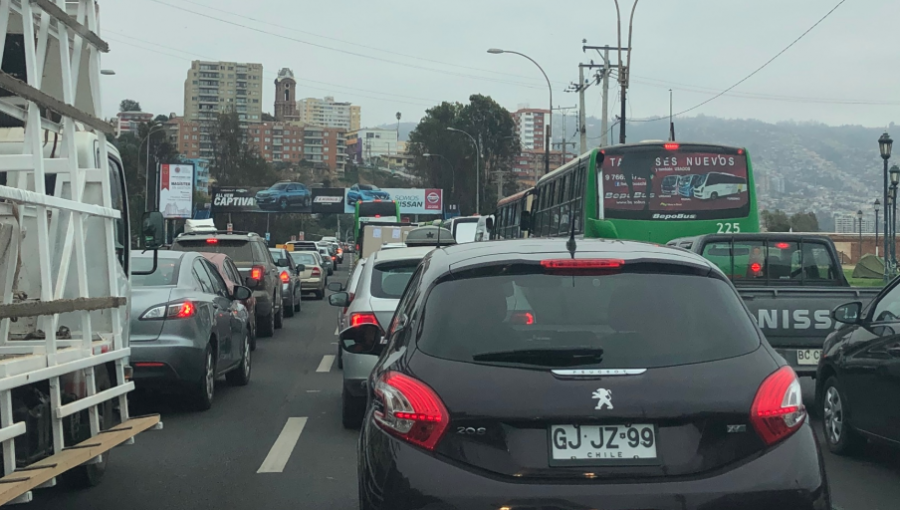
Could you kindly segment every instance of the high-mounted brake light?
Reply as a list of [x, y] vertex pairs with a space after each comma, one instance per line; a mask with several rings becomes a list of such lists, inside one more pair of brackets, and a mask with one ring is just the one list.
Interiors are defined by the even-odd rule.
[[780, 242], [775, 244], [776, 248], [781, 249], [788, 249], [790, 245], [789, 244], [789, 243], [784, 242]]
[[760, 272], [762, 269], [762, 265], [758, 263], [752, 263], [750, 266], [751, 271], [754, 272]]
[[664, 149], [667, 150], [675, 150], [679, 149], [679, 144], [677, 143], [665, 143], [664, 145]]
[[397, 372], [387, 372], [376, 381], [374, 389], [376, 397], [381, 403], [380, 409], [376, 407], [373, 416], [376, 424], [387, 432], [413, 444], [429, 450], [434, 450], [449, 425], [449, 413], [436, 393], [428, 386], [422, 382]]
[[372, 324], [381, 327], [374, 313], [368, 312], [362, 312], [360, 313], [355, 313], [351, 314], [350, 319], [350, 326], [354, 327], [366, 324]]
[[218, 244], [218, 239], [214, 238], [209, 238], [205, 240], [207, 244]]
[[744, 154], [744, 150], [742, 149], [738, 149], [737, 153], [739, 154], [737, 155], [742, 155]]
[[620, 259], [545, 259], [540, 262], [541, 266], [546, 270], [551, 271], [579, 271], [602, 270], [620, 269], [626, 262]]
[[262, 280], [265, 270], [263, 266], [253, 266], [251, 269], [250, 278], [257, 281]]
[[806, 409], [803, 403], [801, 387], [795, 372], [791, 367], [785, 366], [773, 373], [765, 379], [758, 390], [751, 408], [750, 420], [755, 430], [767, 445], [771, 445], [780, 441], [797, 431], [802, 425], [807, 415]]
[[290, 281], [290, 277], [288, 271], [284, 271], [280, 274], [280, 278], [283, 283], [289, 283]]
[[381, 216], [380, 214], [376, 214], [375, 217], [376, 218], [380, 218]]

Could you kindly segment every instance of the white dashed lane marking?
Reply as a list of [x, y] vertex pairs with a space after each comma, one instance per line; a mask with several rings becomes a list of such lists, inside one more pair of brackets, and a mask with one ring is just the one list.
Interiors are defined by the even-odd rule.
[[320, 373], [325, 372], [329, 372], [333, 364], [336, 355], [324, 355], [316, 371]]
[[292, 417], [287, 420], [285, 425], [259, 469], [256, 473], [282, 473], [294, 449], [307, 422], [308, 417]]

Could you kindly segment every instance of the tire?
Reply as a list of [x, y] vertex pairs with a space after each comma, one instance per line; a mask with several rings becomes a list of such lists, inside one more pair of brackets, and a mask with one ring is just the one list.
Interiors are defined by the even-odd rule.
[[252, 319], [253, 322], [251, 326], [250, 333], [250, 343], [251, 351], [255, 351], [257, 344], [257, 331], [258, 333], [257, 324], [257, 318], [254, 312]]
[[210, 409], [214, 398], [216, 373], [215, 364], [215, 352], [211, 344], [207, 344], [204, 356], [204, 369], [200, 379], [194, 383], [193, 393], [192, 397], [194, 410], [203, 411]]
[[284, 322], [284, 305], [279, 310], [274, 317], [274, 329], [282, 329]]
[[342, 370], [343, 368], [342, 351], [339, 347], [338, 351], [337, 360], [338, 368]]
[[315, 299], [318, 300], [323, 300], [325, 295], [325, 294], [324, 290], [316, 290], [315, 293]]
[[283, 197], [278, 201], [279, 209], [283, 211], [288, 209], [288, 203], [287, 198]]
[[358, 429], [361, 425], [365, 414], [366, 400], [362, 398], [350, 396], [345, 389], [342, 393], [342, 424], [345, 429]]
[[827, 447], [832, 453], [844, 456], [857, 454], [861, 452], [867, 442], [866, 438], [853, 429], [849, 419], [846, 395], [836, 377], [832, 375], [826, 382], [823, 388], [823, 415], [822, 419], [823, 429]]
[[261, 318], [257, 317], [258, 335], [259, 337], [268, 338], [274, 336], [275, 324], [275, 313], [273, 309], [267, 316]]
[[226, 374], [226, 381], [233, 386], [245, 386], [249, 383], [252, 370], [252, 357], [249, 336], [249, 331], [243, 343], [242, 348], [241, 362], [237, 367]]
[[289, 318], [294, 316], [295, 310], [295, 306], [294, 297], [291, 293], [290, 301], [286, 303], [283, 302], [282, 308], [284, 312], [284, 316]]
[[[85, 489], [99, 485], [107, 469], [111, 449], [102, 454], [102, 459], [99, 463], [87, 465], [81, 465], [62, 474], [63, 483], [69, 487], [76, 490]], [[115, 425], [117, 421], [114, 410], [114, 401], [110, 400], [97, 407], [99, 414], [100, 430], [106, 430]], [[106, 365], [95, 366], [95, 384], [97, 392], [103, 391], [111, 388], [110, 377]], [[84, 412], [83, 418], [89, 420], [87, 412]]]
[[295, 306], [294, 311], [297, 312], [301, 312], [302, 310], [302, 292], [301, 292], [299, 297], [295, 298], [294, 305]]
[[710, 198], [713, 200], [717, 200], [719, 197], [717, 192], [713, 192], [712, 194], [711, 192]]

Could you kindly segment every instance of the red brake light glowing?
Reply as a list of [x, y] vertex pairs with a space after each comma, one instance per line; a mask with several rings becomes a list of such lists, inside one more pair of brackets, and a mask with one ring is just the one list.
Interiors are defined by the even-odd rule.
[[218, 244], [218, 239], [214, 238], [209, 238], [205, 240], [207, 244]]
[[750, 266], [751, 271], [754, 272], [759, 272], [763, 269], [762, 268], [761, 264], [757, 263], [752, 263]]
[[531, 312], [517, 312], [511, 317], [511, 321], [513, 324], [528, 325], [533, 325], [535, 322], [534, 314]]
[[599, 269], [603, 270], [616, 269], [620, 269], [626, 262], [620, 259], [545, 259], [540, 262], [541, 266], [546, 270], [555, 271], [566, 271], [595, 270]]
[[679, 144], [677, 143], [665, 143], [664, 145], [664, 149], [667, 150], [675, 150], [679, 149]]
[[738, 149], [737, 153], [739, 154], [737, 155], [742, 155], [744, 154], [744, 150], [742, 149]]
[[259, 281], [262, 280], [264, 273], [264, 268], [261, 266], [252, 266], [250, 275], [251, 279]]
[[280, 275], [280, 278], [283, 283], [289, 283], [290, 281], [290, 277], [287, 271], [283, 271]]
[[158, 362], [137, 362], [136, 364], [135, 362], [135, 367], [142, 368], [155, 368], [164, 367], [165, 365], [164, 363]]
[[375, 423], [387, 432], [415, 445], [433, 451], [449, 426], [449, 413], [436, 393], [427, 385], [406, 375], [395, 372], [387, 372], [377, 380], [374, 388], [376, 396], [381, 405], [377, 407], [373, 414]]
[[789, 243], [784, 242], [780, 242], [775, 244], [776, 248], [781, 249], [788, 249], [790, 245], [789, 244]]
[[170, 306], [168, 314], [170, 318], [187, 318], [193, 316], [196, 310], [196, 306], [190, 301], [186, 301], [178, 305]]
[[798, 430], [803, 423], [807, 414], [802, 399], [801, 387], [798, 378], [791, 367], [785, 366], [773, 373], [765, 379], [758, 390], [751, 408], [750, 420], [756, 431], [767, 445], [771, 445], [789, 436]]
[[370, 324], [379, 325], [377, 318], [374, 313], [368, 312], [363, 312], [361, 313], [353, 313], [350, 318], [350, 326], [354, 327], [366, 324]]
[[376, 214], [375, 217], [376, 218], [380, 218], [381, 216], [380, 214]]
[[311, 271], [311, 275], [312, 277], [321, 276], [321, 270], [317, 267], [313, 267]]

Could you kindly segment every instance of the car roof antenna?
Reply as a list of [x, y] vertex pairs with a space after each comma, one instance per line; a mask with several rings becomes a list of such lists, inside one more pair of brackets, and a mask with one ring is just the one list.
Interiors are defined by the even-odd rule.
[[566, 247], [570, 254], [572, 259], [574, 259], [577, 246], [575, 238], [575, 223], [574, 216], [571, 220], [570, 236], [566, 244]]

